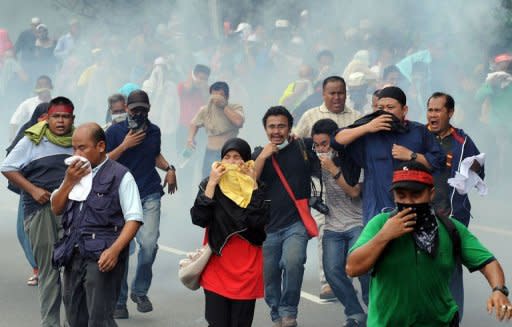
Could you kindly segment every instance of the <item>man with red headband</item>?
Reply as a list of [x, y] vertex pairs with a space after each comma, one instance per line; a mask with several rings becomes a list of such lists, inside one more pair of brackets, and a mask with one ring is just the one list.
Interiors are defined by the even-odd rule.
[[74, 109], [73, 103], [65, 97], [56, 97], [50, 101], [48, 112], [48, 120], [40, 122], [26, 130], [24, 138], [20, 140], [1, 165], [0, 170], [10, 182], [22, 189], [22, 198], [24, 210], [24, 223], [31, 245], [35, 260], [39, 268], [39, 287], [41, 310], [41, 320], [42, 326], [60, 327], [60, 309], [61, 299], [60, 276], [59, 271], [53, 268], [52, 263], [53, 244], [57, 241], [60, 224], [60, 218], [51, 213], [50, 200], [51, 192], [58, 188], [64, 177], [66, 169], [64, 159], [72, 155], [71, 137], [73, 129], [74, 117], [73, 113]]
[[487, 280], [491, 288], [487, 304], [488, 312], [496, 311], [496, 318], [501, 321], [512, 318], [512, 305], [509, 300], [503, 271], [498, 261], [463, 224], [452, 218], [437, 217], [430, 203], [434, 195], [434, 180], [429, 170], [419, 162], [408, 162], [401, 165], [394, 171], [392, 189], [396, 208], [392, 211], [379, 214], [371, 219], [350, 251], [346, 267], [347, 274], [353, 278], [372, 271], [369, 297], [368, 326], [426, 326], [446, 327], [459, 326], [458, 307], [449, 290], [450, 279], [458, 260], [471, 271], [480, 270]]

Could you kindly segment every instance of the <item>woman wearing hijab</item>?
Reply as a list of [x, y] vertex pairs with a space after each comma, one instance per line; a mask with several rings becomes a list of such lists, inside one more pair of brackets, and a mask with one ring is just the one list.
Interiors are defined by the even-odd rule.
[[[32, 268], [33, 272], [27, 281], [27, 285], [32, 286], [38, 286], [38, 268], [33, 255], [29, 240], [24, 228], [24, 219], [22, 202], [20, 197], [18, 209], [17, 224], [17, 236], [26, 258]], [[24, 136], [24, 131], [39, 122], [39, 121], [46, 120], [48, 111], [49, 103], [43, 102], [38, 105], [32, 115], [29, 121], [24, 124], [19, 130], [16, 136], [10, 146], [6, 150], [8, 154]], [[16, 186], [9, 183], [8, 188], [19, 195], [20, 191]]]
[[247, 142], [238, 138], [233, 138], [226, 141], [221, 151], [221, 161], [213, 163], [210, 175], [199, 186], [199, 192], [191, 211], [193, 224], [206, 228], [206, 239], [212, 251], [212, 255], [202, 274], [200, 283], [205, 292], [205, 317], [210, 327], [244, 327], [252, 325], [256, 298], [263, 298], [263, 265], [262, 244], [266, 236], [264, 228], [268, 220], [269, 203], [264, 200], [264, 192], [255, 179], [254, 163], [251, 159], [251, 149]]

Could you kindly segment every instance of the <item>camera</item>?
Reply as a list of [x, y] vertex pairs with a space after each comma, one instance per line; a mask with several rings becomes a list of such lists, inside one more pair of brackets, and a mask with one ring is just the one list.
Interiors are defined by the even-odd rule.
[[312, 208], [325, 215], [329, 213], [329, 209], [320, 196], [311, 196], [309, 200], [309, 206]]

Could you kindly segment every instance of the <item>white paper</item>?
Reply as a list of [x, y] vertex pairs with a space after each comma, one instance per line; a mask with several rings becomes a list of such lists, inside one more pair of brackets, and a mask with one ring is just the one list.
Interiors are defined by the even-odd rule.
[[457, 192], [462, 195], [467, 193], [474, 188], [476, 188], [478, 193], [483, 196], [488, 194], [488, 187], [478, 174], [469, 168], [474, 164], [475, 160], [483, 167], [485, 163], [485, 152], [478, 155], [466, 158], [461, 162], [459, 169], [453, 178], [448, 179], [448, 184], [456, 189]]
[[[92, 188], [92, 181], [93, 177], [92, 174], [92, 170], [90, 170], [89, 174], [81, 178], [80, 182], [75, 185], [67, 197], [71, 200], [77, 201], [82, 202], [80, 201], [85, 201], [90, 192]], [[81, 156], [71, 156], [73, 157], [66, 158], [64, 162], [68, 166], [74, 162], [74, 161], [79, 160], [86, 164], [90, 166], [90, 162], [85, 158]]]

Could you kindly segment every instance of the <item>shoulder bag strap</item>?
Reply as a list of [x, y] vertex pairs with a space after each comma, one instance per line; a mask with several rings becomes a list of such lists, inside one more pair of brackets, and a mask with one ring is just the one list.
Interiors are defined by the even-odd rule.
[[275, 156], [272, 156], [272, 164], [280, 180], [290, 197], [293, 201], [296, 201], [295, 195], [294, 194], [286, 179], [283, 174], [281, 169], [275, 158]]

